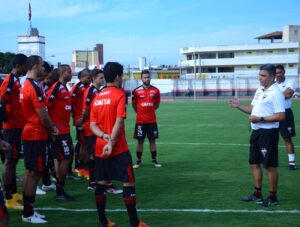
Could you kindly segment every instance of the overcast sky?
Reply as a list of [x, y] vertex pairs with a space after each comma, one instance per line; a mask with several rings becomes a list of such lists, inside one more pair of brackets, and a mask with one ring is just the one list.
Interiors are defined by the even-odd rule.
[[73, 50], [81, 50], [92, 49], [98, 43], [104, 43], [104, 61], [118, 61], [126, 65], [138, 65], [138, 58], [144, 56], [152, 65], [167, 64], [176, 65], [181, 57], [179, 53], [179, 48], [191, 46], [246, 44], [256, 43], [255, 37], [275, 31], [281, 31], [284, 25], [300, 25], [300, 0], [226, 0], [222, 1], [218, 0], [29, 0], [0, 0], [0, 52], [17, 52], [17, 35], [27, 35], [29, 31], [28, 10], [28, 4], [31, 3], [32, 15], [32, 26], [38, 28], [41, 35], [46, 36], [46, 60], [53, 62], [71, 63], [71, 55]]

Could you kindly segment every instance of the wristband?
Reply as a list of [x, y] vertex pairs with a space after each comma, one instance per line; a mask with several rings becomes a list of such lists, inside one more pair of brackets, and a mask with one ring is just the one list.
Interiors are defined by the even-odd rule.
[[266, 122], [264, 118], [265, 117], [261, 117], [260, 119], [260, 123], [265, 123]]

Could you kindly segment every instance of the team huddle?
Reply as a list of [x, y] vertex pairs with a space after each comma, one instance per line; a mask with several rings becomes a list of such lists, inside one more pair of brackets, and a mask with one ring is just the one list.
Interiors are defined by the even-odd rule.
[[[42, 179], [42, 190], [55, 190], [55, 200], [67, 202], [77, 199], [65, 191], [66, 179], [76, 180], [75, 172], [89, 179], [87, 189], [93, 190], [99, 219], [99, 227], [112, 227], [117, 225], [106, 216], [106, 193], [123, 193], [123, 201], [126, 207], [131, 227], [145, 227], [150, 226], [139, 219], [136, 208], [135, 180], [133, 169], [141, 167], [144, 141], [147, 135], [153, 167], [158, 168], [162, 166], [157, 159], [156, 140], [159, 136], [155, 113], [160, 104], [160, 90], [150, 84], [151, 79], [149, 71], [145, 70], [141, 72], [142, 85], [132, 91], [132, 106], [136, 114], [134, 137], [137, 141], [136, 154], [137, 163], [133, 164], [125, 133], [125, 121], [127, 114], [128, 97], [122, 86], [123, 66], [116, 62], [108, 62], [103, 69], [84, 69], [78, 73], [79, 82], [69, 91], [66, 84], [72, 79], [72, 73], [69, 65], [64, 64], [53, 70], [41, 57], [34, 55], [27, 57], [22, 54], [16, 54], [13, 64], [13, 70], [4, 79], [0, 87], [1, 113], [1, 124], [3, 121], [3, 135], [0, 141], [1, 158], [4, 165], [3, 172], [3, 181], [4, 193], [0, 192], [0, 226], [8, 226], [8, 208], [22, 210], [22, 222], [38, 224], [47, 223], [45, 216], [35, 211], [33, 206], [36, 196], [39, 181]], [[278, 205], [277, 191], [278, 179], [278, 149], [279, 131], [284, 140], [288, 154], [290, 171], [296, 169], [294, 146], [292, 139], [295, 134], [294, 118], [291, 108], [291, 98], [295, 90], [294, 84], [285, 78], [284, 67], [268, 64], [261, 66], [259, 73], [260, 89], [258, 87], [250, 106], [242, 105], [238, 99], [229, 100], [230, 105], [249, 115], [252, 131], [250, 139], [249, 162], [253, 175], [255, 192], [241, 199], [247, 202], [255, 202], [264, 206]], [[24, 168], [23, 195], [17, 192], [16, 171], [19, 159], [24, 159]], [[269, 182], [269, 196], [264, 200], [262, 190], [262, 173], [261, 164], [267, 169]], [[71, 117], [76, 131], [76, 144], [74, 149], [70, 123]], [[112, 181], [121, 181], [123, 189], [118, 189], [113, 186]], [[21, 80], [19, 78], [26, 74]]]
[[[130, 227], [144, 227], [149, 226], [139, 219], [136, 208], [135, 180], [134, 178], [133, 167], [138, 168], [142, 162], [143, 143], [146, 136], [149, 140], [153, 167], [161, 167], [157, 160], [157, 151], [155, 141], [158, 137], [158, 130], [156, 122], [155, 110], [159, 107], [160, 99], [160, 91], [150, 84], [150, 71], [142, 71], [141, 76], [143, 84], [134, 91], [132, 104], [137, 116], [134, 138], [138, 140], [137, 149], [137, 162], [134, 166], [126, 139], [124, 121], [126, 117], [127, 95], [122, 87], [123, 66], [116, 62], [108, 62], [103, 69], [84, 69], [78, 75], [80, 81], [69, 91], [66, 84], [72, 79], [72, 73], [69, 65], [64, 64], [53, 70], [49, 66], [41, 57], [33, 55], [28, 57], [22, 54], [17, 54], [14, 59], [12, 72], [5, 77], [0, 88], [0, 92], [3, 126], [3, 137], [0, 141], [0, 146], [4, 165], [3, 174], [4, 195], [0, 192], [0, 226], [8, 226], [7, 208], [22, 210], [22, 221], [37, 224], [47, 223], [45, 216], [34, 210], [34, 203], [39, 181], [42, 177], [42, 190], [56, 190], [55, 196], [56, 200], [68, 202], [77, 199], [65, 191], [66, 179], [76, 179], [73, 172], [79, 173], [89, 179], [88, 190], [94, 190], [99, 222], [99, 226], [116, 226], [114, 222], [106, 217], [105, 209], [106, 205], [106, 193], [123, 193], [123, 200], [128, 212]], [[16, 169], [18, 161], [23, 157], [25, 168], [23, 186], [23, 195], [18, 193], [16, 183]], [[73, 147], [70, 124], [71, 116], [76, 130], [77, 145]], [[112, 185], [112, 181], [121, 181], [124, 189], [117, 189]], [[75, 171], [72, 170], [73, 159], [75, 163]], [[55, 184], [50, 180], [54, 178]], [[26, 74], [21, 80], [19, 78]]]

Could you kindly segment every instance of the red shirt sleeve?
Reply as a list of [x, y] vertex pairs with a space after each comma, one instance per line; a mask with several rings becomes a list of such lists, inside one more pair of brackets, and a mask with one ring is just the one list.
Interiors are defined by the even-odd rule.
[[126, 118], [126, 102], [125, 93], [123, 93], [119, 100], [117, 108], [117, 117], [124, 118]]
[[8, 81], [10, 81], [8, 79], [4, 79], [3, 83], [1, 84], [0, 91], [0, 97], [2, 101], [3, 99], [3, 101], [8, 99], [10, 97], [6, 94], [6, 90], [8, 85]]

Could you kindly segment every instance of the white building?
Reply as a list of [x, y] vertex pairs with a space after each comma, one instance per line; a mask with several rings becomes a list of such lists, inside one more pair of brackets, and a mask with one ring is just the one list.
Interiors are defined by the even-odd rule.
[[33, 55], [37, 55], [41, 57], [45, 60], [45, 38], [44, 36], [40, 36], [38, 31], [37, 28], [31, 28], [30, 33], [30, 35], [26, 35], [20, 36], [17, 37], [18, 41], [18, 53], [21, 53], [26, 55], [27, 56]]
[[[257, 76], [260, 66], [267, 63], [276, 64], [282, 64], [286, 67], [286, 76], [293, 76], [298, 75], [300, 42], [300, 26], [289, 25], [284, 27], [283, 32], [275, 32], [265, 35], [257, 37], [258, 41], [258, 44], [241, 45], [215, 46], [189, 47], [181, 48], [180, 53], [183, 57], [180, 63], [181, 71], [181, 78], [221, 78], [248, 77]], [[260, 40], [270, 40], [270, 43], [260, 43]]]

